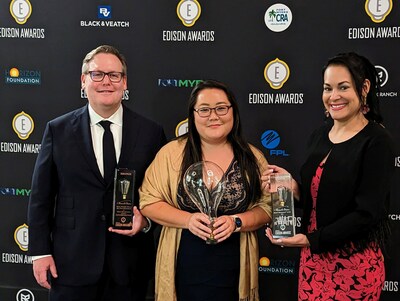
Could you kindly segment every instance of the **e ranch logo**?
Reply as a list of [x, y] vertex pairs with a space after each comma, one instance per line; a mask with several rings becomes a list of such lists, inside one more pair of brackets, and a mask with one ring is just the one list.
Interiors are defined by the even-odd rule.
[[[380, 86], [383, 90], [383, 88], [388, 82], [389, 78], [389, 74], [386, 68], [382, 66], [378, 65], [375, 65], [375, 68], [377, 72], [379, 79]], [[392, 99], [397, 98], [398, 94], [398, 92], [396, 91], [390, 91], [382, 90], [378, 92], [378, 96], [382, 98], [388, 99], [390, 98]]]
[[[41, 39], [45, 38], [45, 29], [41, 28], [26, 28], [0, 27], [0, 38], [24, 38]], [[10, 4], [10, 13], [13, 18], [18, 25], [23, 25], [27, 22], [30, 17], [32, 13], [32, 5], [29, 0], [12, 0]]]
[[[204, 30], [200, 31], [192, 30], [187, 31], [181, 30], [162, 30], [162, 40], [165, 42], [213, 42], [215, 39], [215, 32], [212, 30]], [[202, 11], [200, 3], [196, 0], [181, 0], [177, 6], [176, 12], [178, 17], [182, 23], [186, 27], [193, 27], [198, 19], [199, 19]]]
[[36, 85], [40, 85], [41, 83], [41, 72], [37, 70], [19, 70], [18, 68], [14, 67], [9, 70], [5, 70], [5, 83], [8, 84], [17, 84]]

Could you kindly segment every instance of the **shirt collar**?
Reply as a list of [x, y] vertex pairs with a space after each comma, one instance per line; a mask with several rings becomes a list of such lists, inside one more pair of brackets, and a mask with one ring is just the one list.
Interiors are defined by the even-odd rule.
[[103, 120], [108, 120], [117, 125], [122, 126], [123, 108], [123, 107], [121, 104], [118, 109], [113, 115], [106, 119], [105, 119], [95, 112], [93, 108], [92, 108], [90, 104], [88, 104], [88, 109], [90, 120], [90, 125], [92, 126]]

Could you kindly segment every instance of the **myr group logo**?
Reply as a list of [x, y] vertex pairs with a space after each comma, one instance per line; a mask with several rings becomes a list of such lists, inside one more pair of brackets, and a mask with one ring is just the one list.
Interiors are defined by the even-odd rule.
[[262, 134], [261, 138], [261, 142], [264, 147], [269, 150], [269, 155], [272, 156], [288, 156], [290, 155], [286, 153], [286, 150], [278, 149], [276, 149], [279, 145], [281, 141], [280, 135], [274, 130], [267, 130]]
[[189, 27], [193, 26], [195, 23], [199, 18], [201, 14], [201, 8], [200, 3], [196, 0], [182, 0], [178, 3], [177, 8], [177, 14], [179, 18], [182, 22], [184, 26]]
[[12, 0], [10, 4], [10, 12], [13, 17], [18, 24], [25, 24], [30, 16], [32, 12], [32, 6], [29, 0]]
[[112, 6], [98, 6], [98, 18], [101, 19], [110, 19], [112, 18], [111, 7]]
[[158, 87], [169, 87], [182, 88], [186, 88], [190, 87], [191, 88], [195, 87], [198, 83], [202, 82], [204, 80], [196, 79], [192, 80], [182, 79], [158, 79]]
[[8, 70], [5, 70], [5, 83], [8, 84], [21, 84], [36, 85], [40, 85], [41, 83], [41, 72], [37, 70], [19, 70], [18, 68], [14, 67]]
[[391, 0], [367, 0], [365, 3], [365, 10], [366, 12], [373, 22], [378, 23], [382, 23], [385, 19], [390, 13], [392, 9], [393, 5], [393, 1]]
[[264, 21], [266, 25], [271, 31], [276, 32], [281, 32], [285, 30], [291, 25], [292, 19], [292, 13], [290, 9], [285, 5], [284, 4], [276, 3], [269, 7], [266, 12], [264, 17]]
[[280, 89], [285, 84], [288, 79], [290, 74], [290, 70], [288, 65], [282, 60], [278, 58], [274, 59], [276, 60], [271, 61], [265, 66], [264, 71], [264, 77], [265, 79], [269, 84], [272, 89]]

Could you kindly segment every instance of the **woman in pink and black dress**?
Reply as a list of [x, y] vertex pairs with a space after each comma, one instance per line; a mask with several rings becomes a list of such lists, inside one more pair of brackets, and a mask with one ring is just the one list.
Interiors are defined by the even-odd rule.
[[[394, 142], [382, 124], [377, 95], [378, 84], [376, 71], [374, 67], [366, 58], [354, 53], [344, 53], [331, 58], [323, 70], [323, 91], [322, 96], [326, 116], [332, 121], [313, 133], [308, 145], [308, 157], [301, 169], [301, 186], [294, 181], [294, 194], [304, 205], [304, 234], [297, 234], [291, 238], [273, 239], [270, 228], [265, 231], [272, 243], [286, 247], [302, 247], [299, 272], [298, 300], [379, 300], [385, 277], [384, 258], [382, 254], [384, 243], [390, 233], [387, 218], [391, 178], [394, 171]], [[269, 186], [269, 175], [274, 172], [287, 173], [283, 168], [269, 165], [270, 170], [263, 174], [262, 178], [267, 191]]]

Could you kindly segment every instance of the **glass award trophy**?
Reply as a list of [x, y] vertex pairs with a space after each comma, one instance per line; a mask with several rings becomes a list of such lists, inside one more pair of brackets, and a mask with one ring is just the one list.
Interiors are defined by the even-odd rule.
[[270, 189], [272, 201], [272, 232], [274, 238], [290, 237], [295, 235], [295, 226], [294, 203], [293, 193], [292, 186], [292, 178], [290, 174], [272, 174], [270, 177]]
[[[186, 192], [191, 200], [198, 208], [201, 212], [207, 214], [211, 223], [211, 230], [213, 230], [212, 224], [217, 216], [217, 210], [225, 190], [225, 179], [223, 170], [215, 163], [208, 161], [200, 161], [202, 162], [195, 163], [190, 166], [185, 173], [183, 179], [183, 185]], [[214, 237], [212, 232], [210, 236], [206, 241], [207, 244], [216, 244], [217, 242]]]
[[112, 227], [116, 229], [130, 229], [133, 224], [133, 215], [134, 195], [133, 193], [134, 189], [135, 171], [130, 169], [122, 168], [115, 169], [114, 188], [112, 220]]

